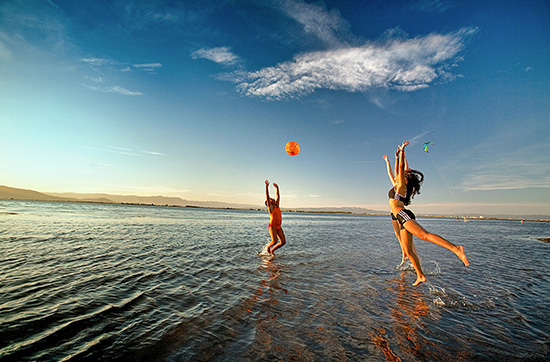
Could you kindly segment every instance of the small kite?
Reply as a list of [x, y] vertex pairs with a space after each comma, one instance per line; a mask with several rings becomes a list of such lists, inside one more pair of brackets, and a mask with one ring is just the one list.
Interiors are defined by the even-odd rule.
[[426, 153], [430, 153], [428, 151], [428, 145], [435, 145], [431, 142], [425, 142], [423, 145], [424, 150]]

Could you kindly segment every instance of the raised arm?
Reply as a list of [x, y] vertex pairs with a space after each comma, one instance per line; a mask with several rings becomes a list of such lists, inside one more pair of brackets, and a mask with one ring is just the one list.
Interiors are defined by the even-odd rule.
[[388, 176], [393, 185], [395, 186], [395, 182], [394, 175], [391, 168], [391, 164], [390, 163], [387, 155], [383, 155], [383, 157], [386, 163], [386, 165]]
[[405, 166], [406, 162], [405, 149], [405, 144], [398, 148], [398, 168], [396, 176], [399, 187], [401, 187], [406, 184], [405, 183]]
[[399, 162], [400, 152], [400, 148], [398, 147], [399, 148], [395, 151], [395, 155], [394, 172], [394, 186], [397, 181], [397, 179], [399, 172]]
[[[410, 169], [409, 168], [408, 162], [405, 156], [405, 154], [403, 151], [404, 162], [404, 169], [406, 170]], [[405, 148], [409, 143], [409, 141], [404, 141], [402, 145], [403, 150], [406, 149]]]
[[276, 200], [276, 204], [278, 208], [279, 206], [280, 198], [280, 194], [278, 185], [275, 183], [273, 185], [276, 189], [277, 193]]
[[269, 194], [269, 181], [267, 180], [265, 180], [266, 190], [266, 199], [268, 208], [270, 208], [271, 201], [269, 200], [271, 200]]

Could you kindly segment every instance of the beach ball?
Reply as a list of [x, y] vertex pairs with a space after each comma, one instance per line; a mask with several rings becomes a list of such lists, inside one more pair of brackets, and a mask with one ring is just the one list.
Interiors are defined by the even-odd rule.
[[286, 152], [291, 156], [295, 156], [299, 154], [300, 150], [300, 147], [298, 143], [293, 141], [289, 142], [288, 142], [285, 147]]

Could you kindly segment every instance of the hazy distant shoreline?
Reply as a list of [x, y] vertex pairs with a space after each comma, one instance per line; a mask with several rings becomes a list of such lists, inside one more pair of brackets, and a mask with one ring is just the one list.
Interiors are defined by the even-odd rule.
[[[7, 200], [38, 201], [67, 202], [116, 204], [147, 206], [192, 208], [248, 210], [261, 211], [266, 210], [262, 206], [256, 205], [238, 204], [215, 201], [197, 201], [187, 200], [176, 197], [152, 196], [118, 195], [114, 195], [98, 193], [94, 194], [64, 193], [44, 193], [32, 190], [21, 189], [10, 187], [0, 185], [0, 199]], [[378, 216], [387, 216], [389, 212], [362, 208], [343, 208], [328, 207], [324, 208], [305, 208], [283, 209], [284, 212], [307, 213], [330, 214], [367, 215]], [[471, 220], [469, 219], [500, 220], [542, 222], [550, 222], [550, 220], [547, 216], [531, 215], [523, 215], [507, 216], [503, 215], [483, 216], [476, 216], [470, 215], [460, 219]], [[417, 216], [422, 217], [455, 219], [458, 215], [448, 215], [426, 214], [418, 213]]]

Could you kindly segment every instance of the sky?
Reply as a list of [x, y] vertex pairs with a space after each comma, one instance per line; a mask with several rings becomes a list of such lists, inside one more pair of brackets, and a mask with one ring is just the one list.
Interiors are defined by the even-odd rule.
[[[407, 156], [411, 167], [424, 173], [425, 180], [411, 207], [414, 212], [459, 215], [468, 213], [550, 215], [550, 5], [547, 1], [361, 0], [336, 1], [272, 0], [139, 1], [0, 0], [0, 184], [44, 192], [110, 193], [124, 195], [175, 196], [190, 200], [264, 205], [266, 179], [279, 184], [282, 208], [315, 207], [361, 207], [388, 211], [387, 192], [391, 186], [382, 155], [388, 154], [392, 163], [397, 145], [408, 139]], [[302, 150], [296, 157], [285, 154], [285, 143], [297, 141]], [[421, 146], [432, 141], [427, 154]]]

